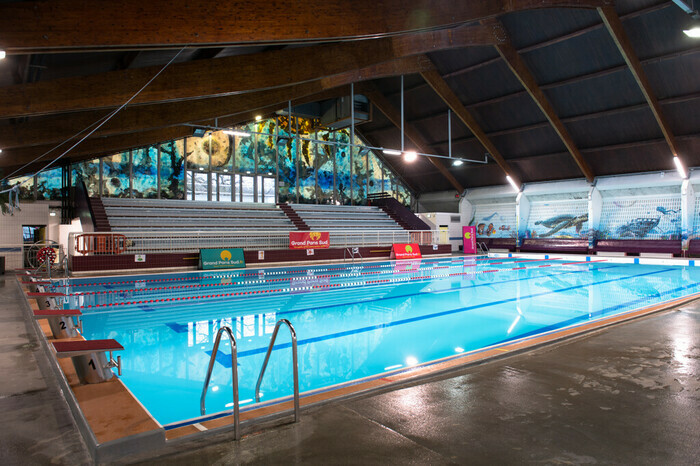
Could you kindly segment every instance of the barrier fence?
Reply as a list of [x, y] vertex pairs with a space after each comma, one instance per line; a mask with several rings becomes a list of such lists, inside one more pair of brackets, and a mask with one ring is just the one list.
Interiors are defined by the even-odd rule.
[[[71, 233], [68, 240], [69, 256], [75, 256], [135, 254], [176, 253], [197, 252], [201, 249], [214, 248], [241, 248], [248, 250], [289, 249], [289, 232], [254, 231], [222, 232], [205, 231], [201, 232], [185, 231], [169, 231], [167, 232], [149, 232]], [[389, 246], [395, 243], [416, 243], [420, 245], [449, 244], [448, 236], [445, 231], [432, 230], [418, 231], [396, 230], [382, 230], [344, 231], [329, 231], [330, 248]]]

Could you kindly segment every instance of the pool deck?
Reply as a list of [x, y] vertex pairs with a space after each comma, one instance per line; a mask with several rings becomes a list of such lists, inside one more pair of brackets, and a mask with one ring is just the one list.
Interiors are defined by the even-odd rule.
[[[142, 462], [150, 464], [267, 464], [290, 463], [320, 464], [533, 463], [699, 464], [700, 348], [700, 302], [696, 301], [665, 312], [518, 355], [503, 358], [400, 388], [338, 401], [303, 411], [300, 423], [246, 432], [238, 445], [229, 432], [212, 438], [170, 444], [156, 455], [125, 458], [124, 462]], [[91, 461], [63, 397], [56, 385], [32, 328], [28, 327], [19, 305], [22, 298], [12, 275], [0, 276], [0, 362], [0, 405], [5, 418], [0, 435], [0, 464], [85, 464]]]

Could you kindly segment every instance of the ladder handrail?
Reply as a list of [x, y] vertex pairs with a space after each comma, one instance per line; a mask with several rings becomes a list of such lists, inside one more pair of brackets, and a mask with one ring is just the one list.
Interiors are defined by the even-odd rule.
[[289, 328], [292, 340], [293, 371], [294, 387], [294, 410], [295, 422], [297, 422], [299, 418], [299, 391], [298, 370], [297, 347], [297, 339], [295, 330], [291, 323], [286, 319], [280, 319], [275, 326], [261, 371], [256, 384], [255, 393], [255, 398], [256, 402], [260, 402], [260, 388], [265, 371], [274, 346], [279, 329], [282, 324], [285, 324]]
[[206, 393], [209, 385], [221, 338], [223, 332], [226, 332], [230, 340], [232, 361], [232, 379], [233, 401], [234, 425], [234, 430], [235, 440], [240, 440], [239, 415], [239, 403], [237, 361], [237, 345], [236, 340], [229, 326], [223, 326], [218, 331], [211, 355], [207, 372], [200, 400], [200, 406], [201, 416], [206, 414], [205, 403]]

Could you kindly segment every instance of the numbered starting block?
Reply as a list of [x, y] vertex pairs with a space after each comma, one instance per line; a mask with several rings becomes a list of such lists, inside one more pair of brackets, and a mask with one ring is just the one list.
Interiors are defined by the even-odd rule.
[[43, 292], [43, 287], [41, 286], [36, 287], [41, 291], [35, 292], [31, 292], [27, 293], [27, 298], [35, 298], [37, 302], [39, 309], [52, 309], [57, 307], [53, 302], [52, 298], [62, 298], [66, 296], [62, 293], [47, 292]]
[[46, 318], [52, 331], [52, 334], [55, 339], [63, 339], [75, 337], [79, 335], [79, 330], [82, 331], [82, 323], [79, 319], [77, 325], [73, 318], [83, 315], [78, 309], [40, 309], [33, 312], [36, 319]]
[[30, 292], [39, 292], [38, 287], [41, 286], [51, 285], [53, 283], [50, 281], [46, 281], [34, 280], [30, 281], [22, 281], [21, 284], [27, 286], [27, 287]]
[[111, 380], [114, 375], [111, 369], [117, 367], [119, 376], [121, 373], [121, 356], [117, 357], [116, 362], [112, 356], [112, 352], [123, 350], [123, 346], [113, 339], [107, 339], [103, 340], [71, 341], [56, 341], [52, 342], [57, 358], [71, 358], [78, 376], [81, 383], [99, 383]]

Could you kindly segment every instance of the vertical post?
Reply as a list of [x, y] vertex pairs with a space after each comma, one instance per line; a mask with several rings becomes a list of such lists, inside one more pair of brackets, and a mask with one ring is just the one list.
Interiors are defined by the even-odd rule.
[[404, 77], [405, 76], [401, 75], [400, 80], [400, 98], [401, 96], [400, 102], [401, 124], [401, 151], [404, 152]]
[[451, 111], [448, 107], [447, 115], [448, 131], [448, 154], [451, 159], [452, 156], [452, 146], [451, 125]]
[[[351, 177], [350, 175], [351, 183], [351, 195], [352, 197], [352, 189], [354, 174], [354, 139], [355, 135], [354, 112], [354, 83], [351, 83], [350, 89], [351, 93], [350, 97], [351, 101], [351, 120], [350, 143], [350, 155]], [[354, 199], [351, 197], [351, 205], [355, 204], [354, 203]]]

